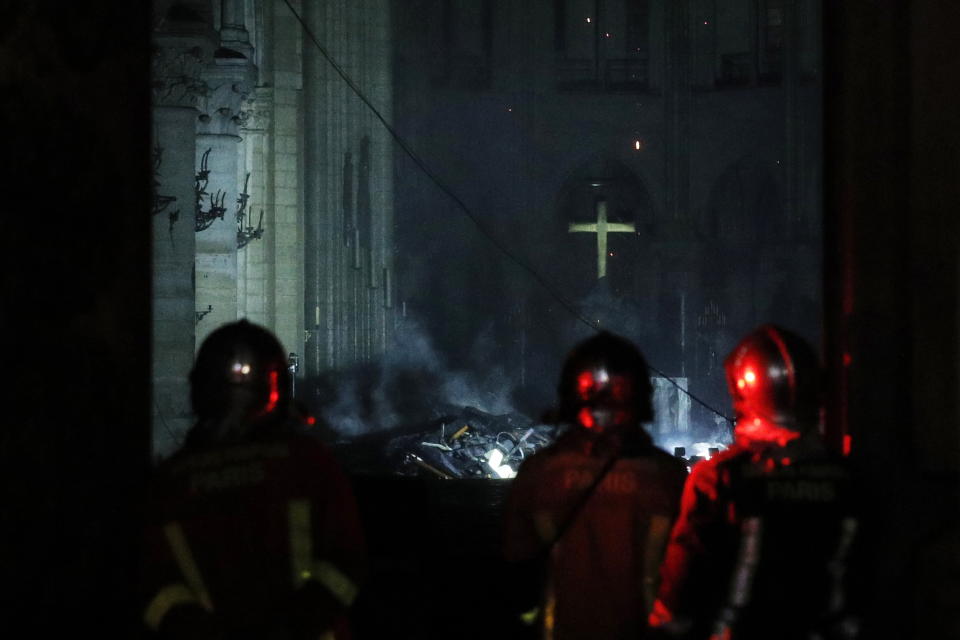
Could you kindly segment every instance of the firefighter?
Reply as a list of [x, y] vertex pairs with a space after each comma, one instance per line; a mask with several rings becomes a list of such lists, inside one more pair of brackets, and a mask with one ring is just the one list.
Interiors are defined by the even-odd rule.
[[[659, 564], [678, 506], [686, 471], [683, 462], [656, 447], [641, 424], [653, 420], [652, 389], [646, 363], [634, 344], [604, 331], [578, 345], [567, 358], [560, 377], [558, 419], [568, 427], [554, 444], [526, 459], [513, 483], [505, 511], [505, 555], [508, 562], [533, 572], [542, 566], [545, 578], [527, 599], [539, 601], [535, 623], [542, 638], [599, 640], [642, 637], [655, 594]], [[531, 584], [530, 580], [517, 580], [514, 584]]]
[[816, 353], [802, 338], [778, 326], [764, 325], [747, 336], [725, 360], [724, 367], [736, 417], [733, 446], [694, 467], [684, 489], [681, 513], [672, 532], [663, 566], [659, 595], [649, 622], [664, 636], [702, 640], [803, 639], [852, 637], [856, 630], [847, 608], [845, 586], [849, 554], [858, 524], [851, 511], [849, 475], [842, 458], [825, 449], [820, 433], [820, 374]]
[[183, 447], [157, 469], [147, 515], [143, 568], [143, 618], [148, 628], [165, 638], [348, 638], [347, 610], [355, 597], [364, 568], [364, 549], [357, 509], [349, 483], [330, 453], [307, 432], [313, 420], [297, 409], [291, 399], [288, 361], [279, 341], [265, 329], [243, 320], [218, 328], [203, 342], [190, 376], [192, 405], [197, 419]]

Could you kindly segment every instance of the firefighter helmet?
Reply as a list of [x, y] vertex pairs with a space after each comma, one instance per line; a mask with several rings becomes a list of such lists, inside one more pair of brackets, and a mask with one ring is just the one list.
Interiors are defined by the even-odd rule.
[[814, 349], [800, 336], [775, 325], [764, 325], [752, 332], [739, 343], [725, 360], [724, 365], [728, 386], [731, 394], [739, 428], [742, 423], [764, 424], [802, 433], [816, 426], [819, 420], [820, 398], [820, 369]]
[[267, 329], [243, 320], [219, 327], [205, 339], [199, 351], [190, 376], [192, 407], [199, 421], [248, 420], [271, 415], [285, 415], [290, 401], [290, 379], [286, 353], [276, 337]]
[[637, 348], [628, 340], [607, 332], [602, 332], [578, 344], [566, 359], [558, 386], [560, 419], [596, 431], [653, 420], [652, 391], [647, 363]]

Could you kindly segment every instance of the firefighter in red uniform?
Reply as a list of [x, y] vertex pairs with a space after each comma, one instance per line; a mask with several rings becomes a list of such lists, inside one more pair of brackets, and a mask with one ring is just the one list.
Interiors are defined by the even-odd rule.
[[848, 557], [858, 523], [851, 513], [850, 478], [842, 458], [826, 450], [818, 429], [820, 414], [820, 381], [818, 361], [813, 349], [798, 335], [768, 324], [748, 335], [725, 360], [725, 370], [736, 416], [735, 445], [693, 468], [684, 490], [681, 512], [671, 536], [663, 566], [659, 596], [649, 620], [662, 636], [704, 640], [807, 640], [852, 637], [856, 632], [846, 598]]
[[657, 448], [640, 424], [652, 420], [651, 387], [647, 366], [641, 354], [630, 342], [608, 333], [601, 333], [577, 346], [566, 360], [559, 386], [559, 419], [570, 427], [552, 446], [535, 454], [522, 465], [509, 495], [505, 519], [505, 556], [515, 566], [543, 564], [547, 580], [540, 597], [538, 624], [543, 638], [599, 640], [642, 637], [655, 594], [659, 565], [671, 524], [676, 515], [686, 471], [681, 461]]
[[311, 419], [295, 409], [290, 394], [289, 373], [284, 350], [271, 332], [242, 320], [219, 328], [204, 341], [191, 374], [191, 400], [197, 419], [183, 448], [158, 468], [147, 516], [143, 577], [144, 622], [152, 631], [167, 638], [348, 638], [346, 611], [355, 597], [364, 567], [364, 549], [356, 506], [349, 483], [330, 453], [317, 440], [304, 434]]

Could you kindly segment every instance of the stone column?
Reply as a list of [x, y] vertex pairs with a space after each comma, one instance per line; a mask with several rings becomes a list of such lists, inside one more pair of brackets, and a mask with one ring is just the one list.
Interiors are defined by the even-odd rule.
[[238, 179], [241, 189], [248, 173], [250, 177], [247, 187], [248, 198], [244, 226], [256, 228], [263, 212], [263, 237], [249, 241], [245, 247], [239, 250], [238, 260], [239, 304], [238, 312], [241, 317], [248, 317], [251, 321], [273, 328], [275, 323], [273, 254], [276, 235], [275, 218], [267, 204], [273, 198], [267, 194], [273, 175], [268, 157], [271, 146], [270, 130], [272, 115], [273, 90], [267, 87], [257, 87], [250, 99], [245, 104], [245, 110], [248, 115], [240, 133], [243, 139], [244, 161], [238, 172]]
[[243, 186], [238, 184], [239, 131], [243, 118], [240, 108], [243, 100], [250, 91], [246, 65], [230, 66], [215, 64], [206, 68], [204, 76], [209, 88], [200, 105], [199, 128], [196, 145], [196, 166], [199, 173], [203, 168], [203, 159], [206, 154], [207, 182], [200, 206], [205, 211], [215, 204], [225, 207], [223, 218], [214, 220], [207, 228], [197, 232], [196, 245], [196, 302], [199, 313], [208, 312], [197, 324], [197, 341], [198, 347], [207, 335], [220, 325], [237, 320], [237, 226], [235, 217], [238, 195]]
[[[301, 377], [314, 370], [310, 368], [310, 351], [303, 346], [314, 344], [315, 302], [311, 287], [305, 284], [305, 274], [314, 273], [310, 261], [319, 255], [306, 250], [311, 245], [310, 226], [305, 227], [305, 157], [312, 130], [319, 128], [319, 122], [303, 110], [303, 30], [284, 3], [277, 2], [264, 10], [265, 26], [270, 44], [263, 52], [265, 65], [263, 79], [273, 87], [271, 126], [269, 136], [272, 142], [269, 167], [271, 173], [266, 202], [270, 223], [268, 233], [273, 233], [273, 279], [269, 284], [272, 294], [276, 334], [287, 349], [301, 355]], [[317, 8], [318, 3], [310, 2], [303, 8], [304, 14]]]
[[[315, 47], [308, 43], [303, 48], [304, 132], [303, 138], [304, 178], [304, 205], [305, 239], [304, 258], [306, 293], [305, 298], [304, 321], [311, 333], [306, 345], [307, 356], [304, 360], [306, 376], [315, 376], [330, 367], [332, 346], [326, 333], [320, 328], [330, 326], [333, 321], [333, 310], [325, 294], [326, 274], [329, 270], [329, 251], [324, 251], [320, 211], [324, 203], [323, 174], [325, 167], [325, 151], [327, 144], [327, 122], [323, 112], [327, 96], [323, 73], [325, 62]], [[312, 30], [320, 29], [325, 22], [325, 5], [320, 3], [306, 3], [303, 16]]]
[[200, 77], [204, 61], [209, 59], [211, 44], [204, 39], [158, 35], [155, 39], [155, 52], [152, 62], [153, 93], [152, 100], [154, 172], [153, 249], [152, 381], [153, 385], [153, 448], [155, 456], [166, 456], [178, 446], [191, 423], [188, 377], [193, 362], [195, 346], [195, 316], [193, 276], [195, 247], [194, 216], [194, 157], [198, 98], [205, 86]]
[[[393, 142], [389, 134], [371, 119], [373, 152], [372, 170], [375, 182], [372, 204], [374, 215], [374, 276], [380, 275], [380, 287], [373, 309], [375, 328], [372, 345], [375, 355], [385, 351], [392, 336], [394, 269], [393, 252], [394, 241]], [[370, 59], [378, 62], [372, 74], [371, 90], [375, 104], [388, 121], [393, 121], [393, 76], [389, 61], [393, 44], [391, 38], [391, 3], [381, 0], [374, 0], [368, 20], [373, 32]]]
[[222, 0], [221, 7], [221, 46], [241, 54], [248, 59], [252, 59], [253, 49], [250, 43], [249, 33], [245, 23], [245, 0]]

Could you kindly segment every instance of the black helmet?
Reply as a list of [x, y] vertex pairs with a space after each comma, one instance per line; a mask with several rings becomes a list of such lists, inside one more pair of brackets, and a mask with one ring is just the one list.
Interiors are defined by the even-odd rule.
[[577, 345], [568, 356], [563, 368], [558, 388], [560, 419], [588, 429], [600, 431], [612, 426], [622, 426], [650, 421], [654, 418], [651, 399], [652, 391], [647, 364], [638, 349], [628, 340], [607, 332], [601, 332]]
[[774, 325], [763, 325], [742, 340], [726, 359], [724, 363], [727, 380], [739, 426], [743, 420], [757, 421], [802, 433], [817, 425], [819, 419], [820, 399], [820, 367], [814, 349], [800, 336]]
[[271, 415], [285, 416], [290, 402], [290, 380], [286, 352], [273, 334], [264, 328], [244, 320], [220, 326], [203, 341], [190, 375], [192, 408], [200, 422], [238, 421], [242, 422]]

